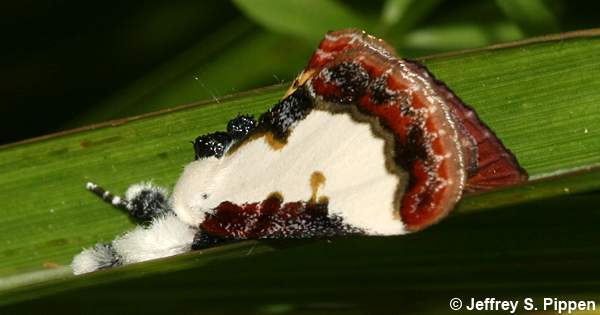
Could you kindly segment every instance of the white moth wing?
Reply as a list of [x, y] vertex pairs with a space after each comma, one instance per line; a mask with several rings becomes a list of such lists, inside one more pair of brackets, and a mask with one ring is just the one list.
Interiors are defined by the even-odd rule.
[[404, 226], [397, 211], [397, 192], [406, 185], [408, 175], [402, 170], [389, 170], [389, 158], [386, 154], [386, 139], [379, 135], [382, 129], [371, 122], [357, 120], [349, 112], [339, 113], [314, 109], [295, 126], [282, 147], [274, 148], [266, 136], [251, 139], [222, 158], [208, 158], [195, 161], [187, 166], [175, 187], [172, 197], [172, 205], [178, 216], [187, 223], [196, 226], [203, 222], [206, 213], [217, 207], [222, 202], [227, 201], [238, 204], [263, 201], [273, 193], [281, 194], [285, 202], [308, 201], [314, 192], [310, 177], [317, 172], [321, 173], [326, 179], [318, 191], [318, 197], [325, 196], [328, 200], [329, 214], [341, 217], [344, 223], [363, 229], [367, 234], [405, 234]]

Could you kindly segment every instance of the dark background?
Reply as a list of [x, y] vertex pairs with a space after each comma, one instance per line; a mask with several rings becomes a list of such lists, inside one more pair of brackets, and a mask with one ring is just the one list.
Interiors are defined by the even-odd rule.
[[[7, 143], [96, 122], [155, 110], [290, 80], [304, 65], [317, 41], [266, 23], [237, 2], [185, 0], [157, 2], [64, 0], [60, 1], [7, 1], [0, 3], [0, 136], [0, 143]], [[600, 20], [598, 1], [540, 1], [550, 16], [510, 8], [497, 1], [476, 1], [431, 1], [428, 8], [412, 7], [400, 22], [381, 22], [391, 1], [364, 3], [360, 1], [336, 2], [361, 18], [372, 32], [392, 42], [404, 56], [414, 57], [443, 51], [475, 47], [548, 33], [598, 27]], [[327, 19], [313, 22], [327, 26]], [[197, 80], [197, 87], [188, 83]], [[412, 20], [401, 26], [403, 20]]]

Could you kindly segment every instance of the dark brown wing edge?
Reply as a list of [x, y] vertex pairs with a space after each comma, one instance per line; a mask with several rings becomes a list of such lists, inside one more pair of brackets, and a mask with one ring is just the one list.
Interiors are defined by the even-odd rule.
[[[521, 167], [513, 153], [503, 145], [501, 141], [495, 134], [479, 117], [473, 108], [467, 105], [444, 83], [436, 78], [426, 67], [415, 61], [411, 60], [406, 60], [409, 65], [426, 77], [430, 78], [439, 94], [444, 98], [454, 111], [455, 115], [462, 123], [472, 141], [471, 143], [476, 143], [478, 149], [462, 148], [465, 153], [473, 152], [477, 155], [476, 166], [469, 173], [466, 185], [465, 190], [470, 191], [478, 191], [507, 186], [517, 184], [525, 181], [529, 178], [526, 170]], [[467, 144], [463, 140], [463, 146]]]

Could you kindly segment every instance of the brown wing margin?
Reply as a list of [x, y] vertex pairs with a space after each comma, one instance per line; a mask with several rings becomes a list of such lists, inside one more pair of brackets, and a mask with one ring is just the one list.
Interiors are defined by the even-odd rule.
[[512, 185], [528, 180], [527, 172], [519, 165], [515, 157], [510, 150], [505, 147], [501, 141], [489, 127], [480, 119], [475, 111], [467, 105], [449, 88], [442, 82], [436, 79], [434, 75], [425, 67], [416, 61], [405, 60], [424, 76], [431, 79], [437, 91], [447, 102], [454, 111], [455, 115], [462, 123], [468, 134], [477, 146], [477, 150], [471, 150], [463, 147], [463, 151], [476, 153], [477, 159], [476, 167], [469, 174], [466, 185], [465, 190], [470, 191], [477, 191]]

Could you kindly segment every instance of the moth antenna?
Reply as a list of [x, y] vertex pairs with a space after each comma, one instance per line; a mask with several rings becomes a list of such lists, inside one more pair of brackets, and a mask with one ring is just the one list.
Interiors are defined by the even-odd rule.
[[109, 191], [98, 185], [92, 182], [86, 182], [86, 189], [90, 191], [108, 203], [112, 204], [114, 207], [130, 212], [132, 207], [130, 203], [125, 199], [119, 196], [114, 195]]

